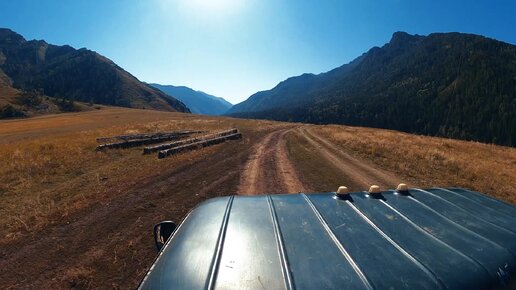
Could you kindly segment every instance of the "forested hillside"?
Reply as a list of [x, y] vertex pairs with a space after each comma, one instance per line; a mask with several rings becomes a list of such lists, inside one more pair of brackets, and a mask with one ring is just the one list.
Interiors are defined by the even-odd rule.
[[49, 44], [41, 40], [26, 41], [22, 36], [8, 29], [0, 29], [0, 86], [26, 92], [37, 91], [42, 95], [69, 102], [78, 101], [89, 103], [138, 108], [144, 108], [171, 111], [189, 112], [188, 108], [180, 101], [162, 92], [143, 83], [105, 57], [93, 51], [84, 48], [77, 50], [69, 46], [57, 46]]
[[235, 116], [306, 122], [322, 124], [334, 123], [394, 129], [409, 132], [516, 146], [516, 46], [476, 35], [457, 33], [437, 33], [426, 36], [412, 35], [398, 31], [385, 46], [373, 48], [352, 62], [332, 71], [318, 75], [305, 75], [287, 80], [271, 90], [257, 93], [244, 102], [233, 107], [228, 113]]

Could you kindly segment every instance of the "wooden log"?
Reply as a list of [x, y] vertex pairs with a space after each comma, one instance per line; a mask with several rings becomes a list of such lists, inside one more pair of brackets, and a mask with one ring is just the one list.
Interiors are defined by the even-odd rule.
[[144, 145], [159, 143], [166, 141], [175, 140], [202, 131], [180, 131], [178, 132], [172, 133], [165, 135], [148, 138], [131, 140], [104, 144], [97, 146], [96, 151], [100, 151], [105, 149], [124, 148], [134, 147]]
[[238, 129], [234, 128], [234, 129], [227, 130], [216, 133], [201, 136], [184, 140], [168, 143], [147, 147], [144, 148], [143, 154], [149, 154], [151, 153], [168, 149], [175, 147], [186, 145], [209, 139], [213, 139], [213, 138], [225, 136], [233, 134], [238, 133]]
[[159, 150], [158, 157], [160, 159], [182, 152], [187, 151], [198, 149], [225, 142], [227, 140], [233, 140], [242, 138], [241, 133], [234, 133], [229, 135], [228, 135], [200, 141], [193, 143], [180, 146], [160, 151]]
[[203, 133], [207, 131], [200, 131], [186, 130], [184, 131], [175, 131], [167, 132], [145, 133], [135, 134], [121, 135], [108, 137], [104, 137], [96, 138], [96, 141], [100, 143], [103, 142], [111, 141], [116, 139], [125, 141], [136, 140], [146, 139], [153, 138], [164, 137], [177, 134], [180, 133], [186, 134], [187, 133], [193, 134], [198, 133]]

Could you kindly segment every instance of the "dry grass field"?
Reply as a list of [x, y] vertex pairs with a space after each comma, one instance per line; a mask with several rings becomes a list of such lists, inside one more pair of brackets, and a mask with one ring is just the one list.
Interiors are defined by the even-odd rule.
[[[393, 131], [341, 126], [319, 126], [130, 109], [105, 108], [87, 112], [50, 115], [20, 120], [0, 121], [0, 269], [0, 288], [135, 288], [155, 257], [151, 229], [153, 224], [164, 219], [180, 221], [191, 208], [201, 201], [214, 196], [242, 193], [250, 194], [282, 192], [286, 190], [331, 191], [344, 184], [355, 190], [365, 190], [372, 182], [390, 188], [403, 181], [412, 186], [460, 186], [484, 192], [509, 202], [516, 203], [516, 149], [477, 143], [411, 135]], [[121, 134], [181, 130], [199, 130], [213, 131], [237, 127], [245, 138], [157, 160], [156, 155], [142, 155], [142, 147], [95, 152], [96, 138]]]
[[[51, 115], [19, 120], [0, 121], [0, 258], [0, 268], [4, 269], [0, 275], [0, 288], [67, 288], [112, 287], [134, 288], [150, 265], [155, 255], [152, 240], [152, 224], [164, 219], [181, 220], [192, 207], [209, 197], [236, 193], [239, 180], [239, 171], [247, 159], [252, 144], [263, 135], [283, 125], [274, 122], [231, 119], [145, 110], [110, 108], [88, 112]], [[232, 141], [195, 151], [159, 159], [154, 155], [142, 155], [142, 147], [119, 150], [95, 151], [97, 145], [96, 138], [121, 134], [179, 130], [199, 130], [214, 131], [236, 127], [245, 135], [244, 140]]]
[[413, 135], [396, 131], [340, 126], [326, 126], [317, 129], [319, 133], [359, 158], [368, 159], [381, 168], [405, 178], [407, 182], [422, 187], [438, 186], [443, 187], [462, 187], [486, 193], [506, 201], [516, 204], [516, 149], [508, 147], [440, 138]]
[[[152, 111], [127, 109], [110, 109], [93, 112], [52, 115], [23, 120], [0, 121], [0, 217], [0, 230], [3, 238], [15, 238], [17, 229], [30, 230], [43, 227], [50, 221], [51, 216], [65, 217], [69, 212], [85, 206], [103, 194], [113, 194], [121, 191], [120, 185], [136, 181], [145, 175], [152, 174], [176, 163], [181, 157], [158, 160], [153, 156], [143, 156], [140, 148], [102, 152], [95, 151], [97, 137], [125, 134], [193, 129], [191, 130], [219, 130], [237, 126], [244, 130], [253, 122], [228, 119]], [[261, 122], [262, 128], [270, 126], [271, 122]]]
[[[510, 203], [516, 204], [516, 149], [508, 147], [440, 138], [414, 135], [395, 131], [335, 125], [321, 126], [306, 125], [306, 130], [328, 141], [341, 151], [370, 166], [387, 172], [395, 176], [394, 180], [382, 182], [381, 178], [364, 183], [360, 183], [350, 174], [345, 174], [337, 169], [340, 165], [328, 166], [328, 162], [321, 153], [325, 147], [323, 143], [314, 150], [314, 145], [309, 143], [303, 134], [291, 134], [288, 138], [289, 150], [294, 162], [305, 178], [307, 183], [313, 185], [314, 191], [329, 191], [334, 190], [336, 184], [343, 184], [354, 190], [365, 190], [368, 184], [377, 183], [384, 187], [394, 188], [398, 182], [403, 182], [415, 187], [461, 187], [482, 192], [498, 198]], [[371, 172], [356, 170], [365, 175], [374, 174]], [[343, 159], [341, 165], [347, 162]]]

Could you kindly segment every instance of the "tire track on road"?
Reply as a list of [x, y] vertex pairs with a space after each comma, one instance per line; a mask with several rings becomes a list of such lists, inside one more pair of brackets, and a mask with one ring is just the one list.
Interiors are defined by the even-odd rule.
[[308, 143], [312, 146], [317, 149], [321, 156], [325, 159], [351, 181], [352, 184], [345, 184], [349, 187], [359, 188], [366, 191], [372, 184], [378, 185], [384, 188], [395, 188], [400, 181], [400, 179], [392, 174], [378, 168], [366, 161], [358, 159], [343, 151], [343, 149], [306, 128], [302, 128], [297, 131], [308, 141]]
[[265, 136], [254, 148], [252, 153], [245, 166], [241, 175], [240, 184], [237, 192], [242, 195], [250, 195], [276, 193], [293, 193], [309, 191], [308, 187], [300, 180], [299, 175], [289, 158], [286, 143], [286, 136], [293, 128], [287, 128], [274, 131]]

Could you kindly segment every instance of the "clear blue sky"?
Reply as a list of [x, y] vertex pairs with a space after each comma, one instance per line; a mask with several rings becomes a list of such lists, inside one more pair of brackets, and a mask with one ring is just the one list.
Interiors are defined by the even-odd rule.
[[412, 34], [424, 34], [455, 31], [480, 34], [514, 44], [516, 40], [516, 0], [421, 1], [415, 0], [185, 0], [0, 0], [0, 27], [10, 28], [29, 39], [43, 39], [52, 44], [69, 44], [77, 48], [86, 47], [107, 56], [142, 81], [187, 86], [226, 98], [233, 103], [242, 101], [257, 91], [271, 88], [286, 78], [306, 72], [318, 73], [326, 71], [348, 62], [374, 46], [380, 46], [387, 42], [394, 31], [406, 31]]

